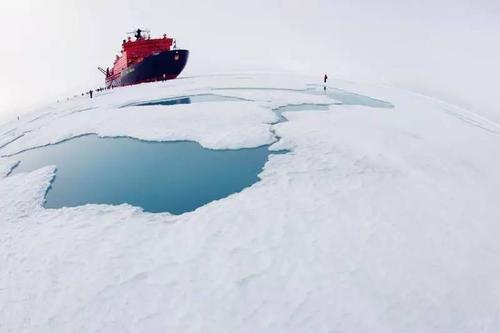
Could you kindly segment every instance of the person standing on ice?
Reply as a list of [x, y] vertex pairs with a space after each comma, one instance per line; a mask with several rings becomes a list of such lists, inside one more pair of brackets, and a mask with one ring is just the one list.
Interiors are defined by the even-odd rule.
[[326, 84], [328, 77], [326, 73], [324, 76], [324, 83]]
[[90, 89], [89, 93], [91, 100], [93, 97], [93, 91], [91, 90]]

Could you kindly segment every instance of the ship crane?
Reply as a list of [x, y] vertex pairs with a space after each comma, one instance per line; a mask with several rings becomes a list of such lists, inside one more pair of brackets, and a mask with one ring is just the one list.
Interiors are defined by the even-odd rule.
[[106, 76], [106, 77], [109, 76], [109, 68], [108, 71], [104, 70], [102, 67], [98, 67], [98, 70]]

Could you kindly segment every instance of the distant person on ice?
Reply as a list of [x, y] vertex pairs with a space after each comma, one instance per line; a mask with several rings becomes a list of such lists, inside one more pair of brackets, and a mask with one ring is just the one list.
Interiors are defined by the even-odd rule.
[[324, 77], [324, 83], [326, 83], [328, 78], [327, 74], [325, 74]]
[[91, 90], [90, 89], [89, 93], [91, 100], [93, 97], [93, 91]]

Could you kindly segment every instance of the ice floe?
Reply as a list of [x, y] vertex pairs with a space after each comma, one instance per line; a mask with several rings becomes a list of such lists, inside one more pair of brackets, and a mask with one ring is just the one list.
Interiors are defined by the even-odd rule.
[[[287, 154], [271, 155], [260, 176], [261, 181], [243, 191], [181, 215], [151, 214], [131, 206], [86, 205], [72, 208], [43, 209], [42, 202], [56, 171], [53, 165], [31, 172], [0, 177], [0, 331], [30, 332], [35, 331], [66, 332], [74, 331], [275, 332], [498, 332], [500, 328], [500, 241], [500, 134], [500, 126], [470, 112], [428, 98], [395, 89], [330, 80], [328, 88], [338, 88], [391, 103], [394, 108], [374, 108], [356, 105], [330, 105], [328, 110], [284, 111], [282, 123], [272, 108], [303, 103], [331, 104], [331, 98], [303, 93], [315, 78], [284, 74], [247, 74], [230, 76], [198, 77], [118, 89], [90, 100], [81, 98], [58, 104], [0, 128], [0, 142], [9, 142], [0, 149], [0, 170], [10, 170], [19, 151], [56, 142], [86, 133], [96, 133], [102, 136], [127, 136], [148, 140], [192, 140], [212, 149], [251, 147], [272, 143], [271, 149], [289, 149]], [[173, 106], [120, 106], [143, 101], [215, 91], [253, 101], [182, 104]], [[271, 89], [238, 92], [238, 87]]]

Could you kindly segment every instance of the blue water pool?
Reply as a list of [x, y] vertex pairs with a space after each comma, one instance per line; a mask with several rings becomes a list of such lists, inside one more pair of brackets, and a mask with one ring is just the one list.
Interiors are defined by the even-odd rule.
[[[294, 92], [315, 95], [325, 95], [332, 100], [330, 105], [358, 105], [367, 106], [375, 108], [393, 108], [394, 106], [392, 103], [367, 96], [350, 92], [342, 89], [328, 87], [325, 91], [322, 85], [312, 84], [307, 84], [308, 88], [305, 89], [268, 88], [245, 87], [237, 88], [213, 88], [212, 91], [216, 91], [222, 94], [227, 91], [261, 91]], [[310, 107], [309, 110], [313, 110]]]
[[393, 104], [389, 102], [377, 99], [367, 96], [359, 94], [336, 88], [327, 87], [324, 91], [323, 86], [317, 85], [308, 85], [311, 87], [307, 91], [308, 93], [316, 95], [325, 95], [334, 100], [339, 102], [334, 104], [353, 105], [359, 105], [377, 108], [394, 108]]
[[187, 104], [205, 102], [214, 102], [237, 101], [250, 101], [242, 98], [233, 97], [211, 94], [198, 94], [200, 95], [195, 95], [175, 97], [142, 102], [126, 105], [129, 106], [140, 106], [163, 105], [170, 105]]
[[275, 108], [274, 111], [280, 114], [284, 112], [299, 111], [315, 110], [316, 111], [324, 111], [329, 110], [329, 105], [327, 104], [313, 104], [305, 103], [303, 104], [292, 104], [279, 107]]
[[231, 150], [214, 150], [206, 149], [193, 142], [147, 142], [129, 138], [100, 138], [95, 135], [87, 135], [56, 144], [26, 151], [13, 157], [22, 161], [12, 174], [34, 170], [47, 165], [57, 165], [56, 178], [47, 194], [45, 207], [50, 208], [71, 207], [89, 203], [116, 204], [126, 203], [140, 207], [149, 212], [167, 212], [178, 214], [194, 210], [207, 203], [240, 191], [258, 181], [258, 176], [269, 156], [268, 146], [249, 149]]

